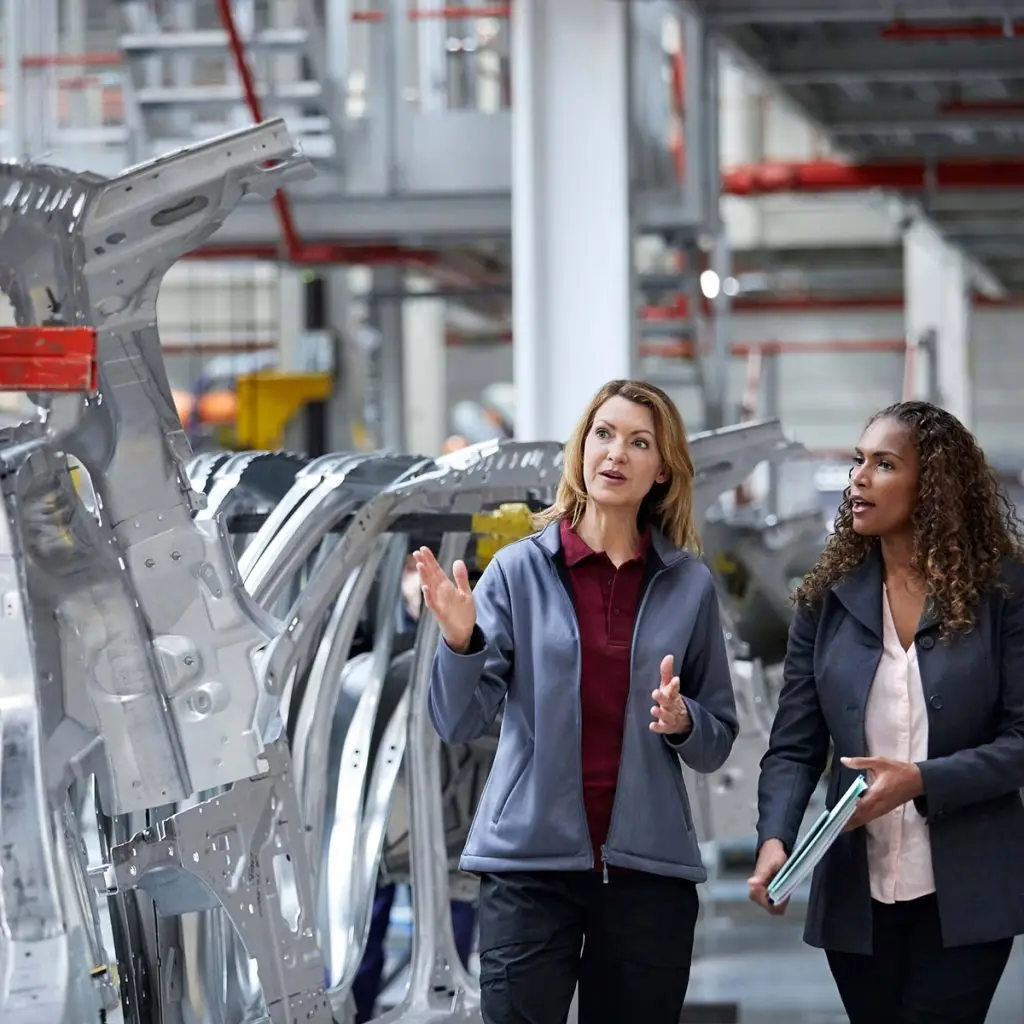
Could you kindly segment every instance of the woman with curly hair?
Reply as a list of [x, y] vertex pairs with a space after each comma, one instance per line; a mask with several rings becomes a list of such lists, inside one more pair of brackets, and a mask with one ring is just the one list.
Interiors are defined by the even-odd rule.
[[792, 850], [813, 791], [831, 759], [826, 805], [832, 806], [860, 772], [870, 784], [849, 825], [814, 871], [804, 938], [824, 951], [851, 1024], [982, 1024], [1018, 934], [1024, 933], [1024, 581], [1024, 546], [1018, 521], [974, 437], [952, 414], [925, 402], [903, 402], [874, 415], [861, 438], [827, 549], [798, 589], [779, 704], [759, 782], [758, 855], [749, 885], [751, 899], [776, 915], [787, 908], [769, 903], [766, 889]]

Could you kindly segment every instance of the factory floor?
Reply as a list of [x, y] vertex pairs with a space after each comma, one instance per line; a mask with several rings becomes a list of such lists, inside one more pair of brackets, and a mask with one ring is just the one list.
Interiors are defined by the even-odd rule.
[[[801, 937], [807, 888], [794, 894], [788, 913], [780, 918], [769, 917], [748, 901], [745, 880], [736, 873], [702, 887], [704, 917], [698, 931], [685, 1020], [707, 1024], [848, 1024], [822, 952], [804, 945]], [[1018, 940], [985, 1024], [1024, 1024], [1024, 937]], [[400, 970], [386, 993], [381, 994], [384, 1007], [400, 1000], [406, 977]], [[408, 933], [399, 937], [408, 925], [404, 911], [398, 907], [390, 939], [402, 947], [408, 940]], [[706, 1014], [710, 1004], [738, 1004], [736, 1014]], [[577, 1024], [574, 1005], [566, 1024]], [[473, 956], [471, 970], [477, 966]]]
[[[740, 1024], [846, 1024], [847, 1019], [831, 979], [823, 953], [802, 943], [803, 903], [794, 902], [783, 918], [770, 918], [746, 899], [746, 884], [740, 878], [719, 880], [710, 890], [717, 898], [716, 914], [700, 928], [687, 1002], [738, 1002]], [[986, 1024], [1022, 1024], [1024, 1020], [1024, 941], [1018, 939], [989, 1015]]]

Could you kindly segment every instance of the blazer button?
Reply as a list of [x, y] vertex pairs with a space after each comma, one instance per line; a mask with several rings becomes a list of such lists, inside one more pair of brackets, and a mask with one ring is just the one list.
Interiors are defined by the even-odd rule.
[[932, 695], [929, 699], [930, 706], [935, 710], [941, 710], [943, 706], [943, 701], [939, 695]]
[[931, 649], [934, 645], [935, 642], [933, 636], [923, 636], [918, 642], [918, 646], [923, 649]]

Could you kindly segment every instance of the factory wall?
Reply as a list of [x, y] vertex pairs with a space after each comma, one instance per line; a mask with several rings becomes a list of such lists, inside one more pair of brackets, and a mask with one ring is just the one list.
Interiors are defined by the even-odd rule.
[[[900, 398], [904, 365], [902, 352], [867, 352], [851, 351], [790, 353], [765, 358], [778, 360], [778, 412], [790, 434], [812, 448], [827, 451], [849, 449], [870, 413]], [[1024, 421], [1020, 398], [1024, 391], [1024, 352], [1019, 341], [1024, 333], [1024, 309], [979, 307], [973, 312], [971, 366], [974, 387], [975, 433], [992, 458], [1013, 463]], [[743, 312], [732, 316], [733, 344], [901, 341], [903, 337], [903, 312], [899, 309], [880, 311], [801, 313]], [[482, 388], [495, 380], [512, 380], [512, 348], [507, 345], [448, 346], [448, 404], [478, 398]], [[735, 357], [731, 361], [730, 394], [733, 416], [738, 418], [747, 370], [745, 358]], [[670, 388], [691, 425], [699, 428], [702, 413], [695, 388]], [[760, 415], [769, 414], [762, 383]]]

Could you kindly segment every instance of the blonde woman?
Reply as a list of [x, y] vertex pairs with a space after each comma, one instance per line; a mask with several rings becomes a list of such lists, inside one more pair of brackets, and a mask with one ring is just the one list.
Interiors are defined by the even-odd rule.
[[692, 515], [693, 468], [681, 415], [665, 392], [641, 381], [608, 382], [594, 397], [569, 440], [556, 503], [538, 516], [539, 533], [501, 550], [471, 592], [464, 563], [456, 562], [449, 580], [427, 548], [415, 553], [425, 601], [443, 633], [433, 667], [429, 705], [435, 727], [446, 741], [459, 744], [484, 733], [504, 707], [500, 745], [462, 857], [462, 868], [480, 875], [480, 947], [482, 1007], [485, 1024], [563, 1024], [578, 983], [580, 1024], [677, 1024], [686, 994], [698, 904], [695, 884], [706, 879], [679, 761], [698, 772], [713, 772], [727, 760], [737, 731], [734, 699], [713, 579], [696, 554], [698, 538]]

